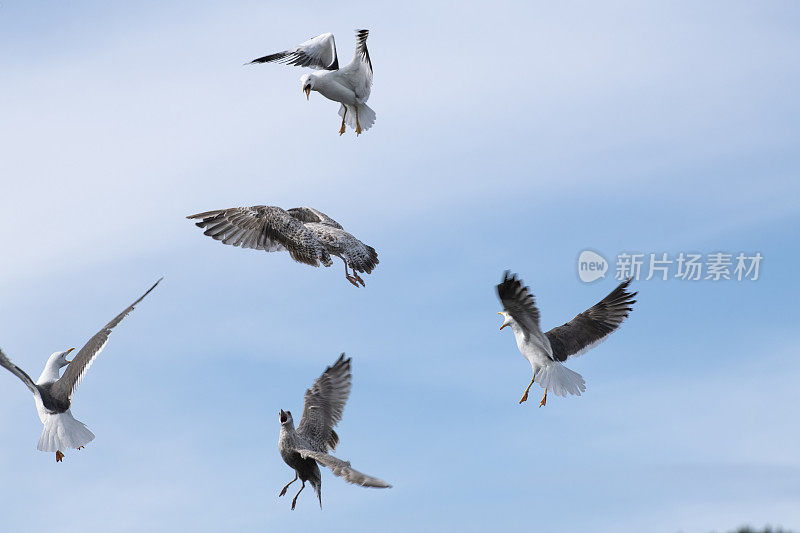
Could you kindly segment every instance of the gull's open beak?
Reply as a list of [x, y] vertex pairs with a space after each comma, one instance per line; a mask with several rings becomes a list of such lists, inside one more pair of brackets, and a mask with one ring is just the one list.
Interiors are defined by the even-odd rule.
[[[505, 323], [498, 329], [501, 330], [509, 324]], [[497, 314], [503, 316], [504, 316], [502, 312], [498, 312]]]
[[[75, 348], [71, 348], [69, 349], [68, 349], [65, 355], [65, 357], [70, 353], [75, 350]], [[66, 359], [64, 360], [68, 363], [69, 363], [73, 362], [70, 360], [66, 360]]]
[[307, 86], [302, 89], [302, 92], [305, 92], [306, 96], [308, 101], [310, 98], [311, 87], [309, 86]]

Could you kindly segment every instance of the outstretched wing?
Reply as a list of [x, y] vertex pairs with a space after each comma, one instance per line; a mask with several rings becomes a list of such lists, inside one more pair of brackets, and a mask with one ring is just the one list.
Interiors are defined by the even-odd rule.
[[27, 373], [26, 373], [12, 362], [0, 348], [0, 365], [4, 367], [19, 378], [35, 395], [38, 392], [34, 382]]
[[201, 228], [206, 228], [204, 234], [229, 245], [264, 250], [268, 252], [287, 250], [295, 261], [315, 266], [321, 262], [327, 266], [332, 264], [329, 254], [309, 229], [300, 221], [279, 207], [271, 206], [252, 206], [210, 211], [188, 216], [187, 219], [201, 219], [195, 224]]
[[339, 229], [343, 229], [341, 225], [333, 219], [320, 211], [309, 207], [299, 207], [286, 210], [291, 216], [305, 223], [308, 222], [324, 224]]
[[516, 275], [506, 271], [503, 280], [497, 287], [497, 292], [505, 311], [509, 313], [514, 320], [518, 323], [525, 333], [527, 338], [531, 333], [540, 332], [540, 326], [539, 326], [540, 314], [538, 308], [536, 307], [534, 298], [527, 287], [523, 285]]
[[140, 302], [158, 285], [163, 278], [161, 278], [140, 297], [95, 334], [78, 353], [67, 367], [60, 379], [55, 382], [51, 389], [51, 394], [58, 399], [68, 402], [81, 382], [90, 366], [106, 344], [112, 331], [134, 308]]
[[294, 66], [307, 67], [317, 69], [338, 70], [339, 66], [334, 37], [332, 33], [325, 33], [304, 42], [293, 49], [271, 54], [251, 61], [250, 64], [276, 62]]
[[326, 452], [328, 448], [335, 449], [339, 439], [333, 428], [341, 419], [344, 407], [351, 389], [351, 361], [343, 352], [334, 365], [328, 367], [323, 373], [306, 392], [302, 418], [297, 428], [297, 433], [306, 439], [316, 451]]
[[619, 327], [632, 309], [632, 305], [636, 302], [633, 297], [637, 295], [626, 290], [633, 279], [629, 278], [621, 283], [605, 298], [570, 321], [545, 333], [551, 345], [553, 357], [556, 361], [565, 361], [568, 357], [581, 355], [601, 342], [611, 333]]
[[324, 466], [328, 467], [335, 475], [341, 477], [349, 483], [367, 487], [386, 488], [391, 488], [391, 485], [382, 480], [362, 473], [352, 468], [349, 461], [344, 461], [328, 454], [304, 449], [297, 449], [298, 453], [304, 458], [311, 458]]
[[369, 34], [369, 30], [364, 29], [360, 30], [356, 30], [356, 45], [354, 59], [340, 71], [356, 94], [356, 96], [364, 101], [370, 96], [373, 79], [373, 70], [371, 61], [366, 42]]

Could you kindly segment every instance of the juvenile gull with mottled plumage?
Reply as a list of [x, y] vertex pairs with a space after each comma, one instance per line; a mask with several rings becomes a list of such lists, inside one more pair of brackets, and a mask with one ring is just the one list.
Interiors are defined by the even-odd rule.
[[331, 469], [333, 473], [350, 483], [368, 487], [387, 488], [392, 487], [387, 482], [351, 469], [349, 461], [344, 461], [328, 454], [329, 449], [333, 451], [340, 440], [333, 428], [341, 420], [344, 407], [351, 389], [351, 360], [342, 353], [337, 361], [325, 370], [322, 374], [306, 392], [302, 419], [295, 430], [291, 411], [279, 410], [279, 421], [281, 425], [278, 445], [281, 456], [286, 464], [295, 470], [295, 478], [282, 489], [278, 496], [283, 496], [290, 485], [300, 478], [302, 485], [292, 502], [291, 509], [295, 508], [297, 498], [305, 485], [305, 481], [309, 481], [317, 494], [321, 506], [321, 475], [318, 463]]
[[[344, 261], [346, 279], [356, 287], [365, 285], [358, 272], [370, 273], [379, 262], [376, 250], [365, 244], [343, 229], [341, 225], [320, 211], [309, 207], [301, 207], [285, 210], [279, 207], [262, 205], [250, 207], [240, 207], [210, 211], [188, 216], [187, 219], [200, 219], [196, 226], [206, 229], [204, 234], [229, 245], [268, 251], [288, 251], [294, 260], [316, 267], [321, 263], [327, 267], [332, 265], [331, 255], [339, 257]], [[348, 271], [348, 265], [352, 270], [352, 277]]]

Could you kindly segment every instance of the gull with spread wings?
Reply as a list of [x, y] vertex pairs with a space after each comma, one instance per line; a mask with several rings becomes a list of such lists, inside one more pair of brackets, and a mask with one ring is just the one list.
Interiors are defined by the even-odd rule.
[[505, 318], [500, 330], [510, 325], [514, 333], [518, 348], [529, 362], [533, 371], [533, 377], [519, 403], [527, 401], [529, 390], [535, 381], [546, 390], [539, 406], [545, 406], [548, 391], [560, 396], [571, 394], [580, 396], [586, 387], [581, 375], [562, 365], [570, 357], [581, 355], [598, 344], [619, 327], [632, 309], [635, 293], [627, 292], [631, 279], [626, 279], [601, 301], [564, 324], [543, 333], [539, 325], [540, 313], [530, 292], [515, 275], [506, 271], [503, 280], [496, 288], [504, 310], [498, 313]]
[[[366, 245], [342, 228], [340, 224], [320, 211], [309, 207], [301, 207], [285, 210], [279, 207], [262, 205], [250, 207], [240, 207], [211, 211], [190, 215], [187, 219], [200, 219], [195, 225], [206, 230], [204, 234], [225, 244], [267, 251], [288, 251], [295, 261], [317, 267], [321, 263], [327, 267], [332, 266], [331, 254], [340, 258], [344, 261], [346, 279], [356, 287], [366, 285], [357, 272], [371, 273], [379, 262], [377, 253], [373, 247]], [[348, 264], [352, 270], [352, 276], [348, 271]]]
[[291, 508], [295, 508], [297, 498], [304, 488], [306, 481], [310, 482], [318, 497], [321, 509], [321, 474], [318, 464], [329, 467], [335, 475], [344, 478], [346, 482], [367, 487], [386, 488], [392, 487], [388, 483], [352, 469], [349, 463], [326, 453], [337, 446], [339, 438], [333, 428], [341, 420], [344, 407], [351, 389], [351, 360], [342, 353], [337, 361], [326, 369], [323, 373], [306, 392], [302, 418], [296, 429], [290, 411], [279, 410], [279, 421], [281, 425], [278, 446], [281, 456], [285, 463], [295, 470], [295, 478], [282, 489], [278, 496], [283, 496], [290, 485], [300, 478], [302, 485], [292, 501]]
[[366, 43], [370, 31], [363, 29], [356, 31], [356, 46], [354, 59], [348, 64], [340, 69], [333, 33], [325, 33], [304, 42], [293, 49], [272, 54], [253, 60], [250, 64], [275, 62], [296, 66], [312, 68], [316, 70], [301, 77], [301, 86], [308, 99], [311, 91], [316, 91], [329, 99], [340, 103], [339, 116], [343, 117], [339, 135], [345, 134], [345, 124], [353, 128], [358, 135], [372, 127], [376, 117], [375, 113], [366, 103], [370, 95], [373, 76], [372, 65]]
[[[62, 450], [69, 448], [81, 449], [96, 436], [81, 422], [73, 417], [70, 409], [73, 395], [93, 361], [105, 346], [113, 329], [133, 310], [136, 305], [160, 283], [160, 278], [152, 287], [93, 336], [71, 361], [67, 360], [68, 355], [74, 348], [53, 353], [47, 361], [44, 369], [38, 380], [34, 382], [29, 375], [17, 366], [0, 349], [0, 364], [20, 379], [33, 394], [39, 417], [44, 427], [36, 449], [46, 452], [55, 452], [57, 462], [61, 462], [64, 456]], [[60, 370], [64, 365], [68, 367], [59, 378]]]

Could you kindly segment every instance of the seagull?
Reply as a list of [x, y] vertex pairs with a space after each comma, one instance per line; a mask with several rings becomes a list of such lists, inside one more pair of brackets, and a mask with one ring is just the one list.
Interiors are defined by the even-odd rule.
[[342, 119], [339, 135], [346, 132], [345, 124], [349, 125], [358, 135], [372, 127], [376, 117], [375, 113], [366, 103], [370, 95], [373, 76], [372, 64], [366, 44], [369, 30], [356, 30], [356, 46], [354, 59], [348, 64], [340, 69], [333, 33], [326, 33], [305, 41], [292, 50], [287, 50], [255, 59], [248, 64], [277, 62], [289, 65], [312, 68], [316, 71], [304, 75], [300, 78], [302, 90], [309, 99], [311, 90], [319, 92], [327, 98], [340, 103], [339, 115]]
[[[8, 359], [5, 353], [0, 349], [0, 364], [20, 379], [33, 394], [39, 417], [44, 427], [38, 443], [37, 450], [56, 453], [56, 462], [62, 462], [64, 455], [61, 449], [74, 448], [79, 450], [95, 438], [94, 434], [81, 422], [74, 418], [70, 410], [72, 397], [90, 366], [106, 344], [112, 331], [134, 308], [147, 295], [161, 282], [160, 278], [152, 287], [93, 336], [71, 361], [66, 358], [75, 348], [53, 353], [48, 359], [42, 373], [36, 382], [25, 372]], [[59, 378], [60, 368], [68, 366], [63, 375]]]
[[[195, 226], [206, 229], [204, 234], [226, 244], [267, 251], [288, 251], [295, 261], [317, 267], [321, 263], [327, 267], [332, 265], [331, 254], [340, 258], [344, 261], [346, 279], [356, 287], [366, 285], [357, 272], [370, 273], [379, 262], [376, 250], [366, 245], [349, 233], [343, 230], [342, 226], [322, 212], [310, 207], [301, 207], [285, 210], [279, 207], [259, 205], [210, 211], [187, 216], [188, 219], [199, 219]], [[348, 270], [348, 264], [352, 270], [352, 277]]]
[[509, 325], [513, 330], [518, 348], [531, 365], [533, 372], [533, 377], [519, 403], [527, 401], [529, 390], [535, 381], [546, 390], [539, 407], [546, 405], [548, 390], [559, 396], [570, 394], [579, 395], [586, 389], [582, 376], [561, 364], [570, 357], [581, 355], [601, 342], [620, 326], [631, 310], [636, 294], [627, 291], [631, 278], [624, 281], [602, 300], [566, 323], [542, 334], [539, 324], [540, 314], [530, 290], [515, 275], [506, 270], [503, 281], [497, 286], [497, 292], [505, 310], [498, 313], [505, 318], [500, 330]]
[[388, 488], [392, 486], [384, 481], [364, 474], [351, 468], [350, 463], [329, 455], [327, 450], [335, 448], [340, 439], [333, 428], [341, 419], [343, 410], [351, 389], [351, 360], [343, 352], [336, 362], [327, 368], [323, 373], [306, 392], [302, 419], [295, 430], [291, 411], [279, 410], [279, 421], [281, 425], [278, 446], [281, 456], [285, 463], [295, 470], [295, 478], [280, 490], [279, 497], [284, 495], [290, 485], [300, 478], [302, 485], [292, 501], [291, 509], [294, 510], [298, 496], [304, 488], [306, 481], [310, 482], [318, 497], [321, 509], [321, 475], [318, 463], [331, 469], [336, 476], [343, 477], [346, 482], [367, 487]]

